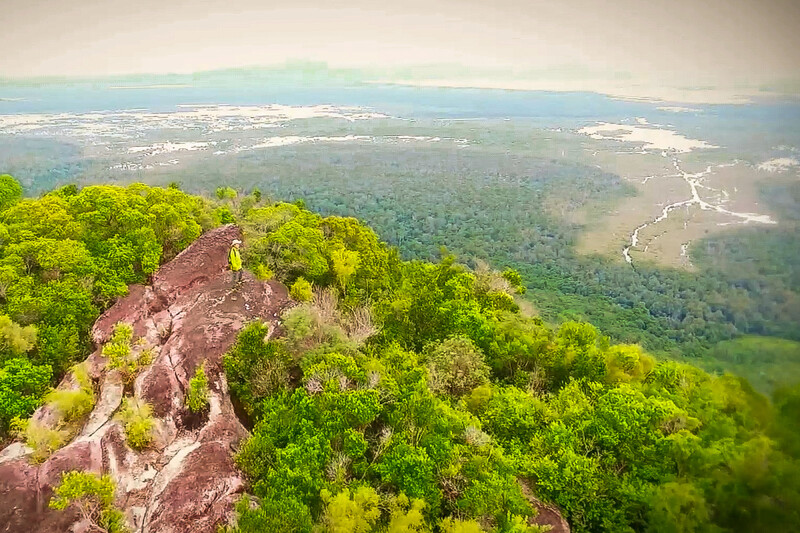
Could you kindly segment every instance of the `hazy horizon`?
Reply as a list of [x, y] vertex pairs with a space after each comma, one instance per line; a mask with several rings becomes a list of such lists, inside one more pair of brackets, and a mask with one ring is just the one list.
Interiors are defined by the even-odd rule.
[[290, 4], [249, 0], [219, 4], [203, 0], [179, 0], [171, 3], [146, 0], [133, 4], [117, 0], [65, 0], [54, 10], [52, 2], [2, 0], [5, 38], [16, 50], [0, 58], [0, 76], [13, 78], [45, 76], [100, 76], [134, 74], [188, 73], [229, 68], [275, 65], [298, 59], [324, 62], [332, 67], [389, 68], [428, 64], [455, 64], [474, 69], [500, 68], [522, 73], [532, 71], [558, 79], [565, 69], [584, 73], [584, 79], [606, 78], [647, 84], [751, 86], [795, 79], [800, 71], [800, 5], [792, 0], [695, 2], [688, 0], [641, 2], [625, 0], [611, 4], [581, 0], [558, 2], [500, 0], [489, 5], [474, 1], [413, 1], [385, 6], [361, 0], [339, 3], [306, 0]]

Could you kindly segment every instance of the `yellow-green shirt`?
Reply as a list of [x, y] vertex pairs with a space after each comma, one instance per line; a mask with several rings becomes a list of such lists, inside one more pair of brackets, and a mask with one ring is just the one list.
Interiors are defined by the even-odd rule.
[[242, 262], [240, 252], [236, 247], [231, 247], [229, 255], [229, 264], [232, 271], [239, 271], [242, 267]]

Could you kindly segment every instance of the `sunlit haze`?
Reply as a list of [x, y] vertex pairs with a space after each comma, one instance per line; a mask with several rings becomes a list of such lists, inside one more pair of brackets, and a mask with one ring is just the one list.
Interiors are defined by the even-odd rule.
[[173, 1], [66, 0], [62, 2], [3, 0], [2, 17], [6, 53], [0, 57], [0, 75], [10, 77], [188, 72], [221, 68], [278, 64], [295, 59], [322, 61], [337, 67], [385, 67], [439, 63], [463, 65], [472, 68], [503, 67], [529, 79], [584, 79], [666, 83], [676, 86], [705, 84], [750, 85], [786, 81], [800, 73], [800, 3], [789, 0], [634, 1], [601, 2], [584, 0], [553, 2], [509, 0], [483, 1], [333, 2], [319, 0], [294, 2], [256, 1], [211, 2], [200, 0]]

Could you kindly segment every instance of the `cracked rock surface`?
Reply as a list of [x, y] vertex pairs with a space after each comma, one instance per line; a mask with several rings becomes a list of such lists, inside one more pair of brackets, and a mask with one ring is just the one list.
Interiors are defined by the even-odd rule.
[[[129, 294], [110, 308], [95, 322], [92, 333], [97, 349], [88, 359], [90, 373], [97, 386], [96, 405], [76, 437], [38, 466], [29, 463], [30, 449], [17, 442], [0, 451], [0, 532], [85, 532], [86, 526], [74, 512], [49, 510], [48, 503], [63, 471], [80, 470], [111, 475], [116, 485], [116, 505], [125, 512], [129, 529], [137, 533], [215, 532], [218, 524], [226, 521], [245, 482], [233, 463], [232, 452], [248, 434], [234, 412], [221, 364], [223, 355], [235, 341], [238, 332], [248, 321], [258, 318], [276, 325], [281, 312], [289, 303], [286, 287], [276, 282], [260, 282], [245, 272], [243, 285], [233, 289], [226, 265], [231, 240], [242, 237], [238, 227], [229, 224], [206, 233], [169, 263], [159, 269], [149, 286], [131, 286]], [[117, 371], [108, 371], [100, 349], [119, 321], [133, 324], [135, 338], [143, 338], [153, 350], [153, 362], [136, 377], [132, 393], [152, 404], [156, 423], [154, 443], [144, 451], [135, 451], [127, 445], [123, 428], [114, 417], [126, 392]], [[184, 394], [197, 367], [204, 362], [210, 390], [210, 408], [200, 420], [186, 416]], [[44, 422], [53, 418], [45, 405], [33, 417]], [[59, 387], [74, 387], [67, 377]]]

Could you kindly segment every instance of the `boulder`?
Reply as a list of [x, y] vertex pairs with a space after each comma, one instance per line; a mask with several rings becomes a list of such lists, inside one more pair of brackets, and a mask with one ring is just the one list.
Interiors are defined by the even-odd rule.
[[[282, 312], [290, 303], [286, 287], [276, 282], [261, 282], [245, 271], [241, 286], [233, 288], [227, 266], [227, 256], [231, 240], [242, 237], [239, 228], [229, 224], [206, 233], [155, 273], [151, 284], [130, 287], [128, 295], [120, 299], [97, 320], [91, 332], [98, 350], [89, 357], [89, 371], [98, 388], [96, 406], [75, 438], [40, 465], [30, 465], [30, 449], [16, 442], [0, 453], [0, 532], [60, 532], [85, 530], [87, 526], [74, 511], [52, 511], [47, 505], [63, 471], [80, 470], [111, 475], [116, 483], [116, 505], [125, 512], [129, 528], [136, 533], [216, 532], [218, 524], [228, 520], [238, 495], [244, 490], [244, 479], [233, 463], [232, 452], [249, 433], [235, 414], [222, 367], [222, 356], [233, 344], [241, 327], [256, 318], [270, 323], [274, 332]], [[132, 386], [124, 387], [117, 372], [108, 370], [101, 349], [118, 322], [131, 323], [136, 338], [143, 338], [153, 353], [153, 362], [139, 374]], [[124, 431], [115, 416], [124, 395], [132, 393], [152, 404], [157, 424], [155, 442], [143, 451], [132, 450], [126, 442]], [[201, 416], [186, 416], [185, 393], [198, 365], [204, 364], [210, 390], [210, 409]], [[51, 417], [45, 406], [33, 416], [45, 422]], [[59, 387], [73, 387], [68, 377]]]

